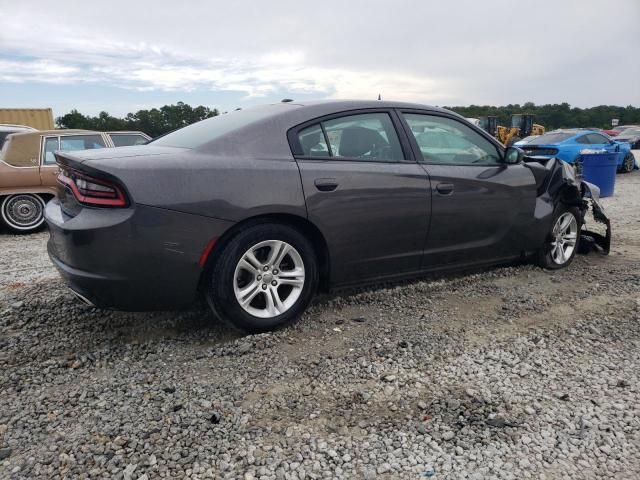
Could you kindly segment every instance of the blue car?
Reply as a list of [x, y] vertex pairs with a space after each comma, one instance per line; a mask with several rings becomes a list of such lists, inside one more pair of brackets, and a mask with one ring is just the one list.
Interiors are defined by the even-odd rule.
[[546, 133], [521, 146], [527, 156], [546, 157], [550, 158], [556, 157], [572, 165], [579, 158], [582, 150], [605, 150], [612, 153], [620, 152], [618, 168], [619, 172], [627, 173], [638, 167], [628, 142], [618, 142], [595, 130], [568, 129], [566, 130], [557, 130]]

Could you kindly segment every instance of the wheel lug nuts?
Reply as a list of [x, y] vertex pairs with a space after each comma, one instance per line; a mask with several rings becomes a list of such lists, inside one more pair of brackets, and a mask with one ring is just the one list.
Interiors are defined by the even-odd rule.
[[258, 275], [257, 278], [258, 281], [262, 279], [262, 276], [260, 275]]
[[262, 287], [263, 290], [266, 290], [267, 288], [267, 284], [263, 284]]
[[277, 281], [274, 280], [270, 283], [274, 286], [278, 285], [277, 284]]
[[268, 266], [264, 266], [263, 269], [264, 271], [268, 271], [269, 269], [269, 267]]
[[277, 269], [274, 269], [273, 272], [274, 275], [277, 275], [279, 273]]

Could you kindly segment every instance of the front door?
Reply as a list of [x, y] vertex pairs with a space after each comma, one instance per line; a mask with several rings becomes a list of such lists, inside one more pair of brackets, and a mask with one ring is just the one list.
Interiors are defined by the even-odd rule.
[[309, 218], [322, 232], [330, 248], [330, 271], [332, 283], [343, 284], [415, 271], [419, 269], [428, 226], [430, 209], [430, 188], [427, 174], [412, 158], [410, 148], [406, 143], [402, 146], [397, 132], [398, 120], [389, 111], [372, 112], [334, 116], [302, 126], [290, 140], [299, 166]]
[[431, 222], [423, 259], [423, 268], [437, 268], [448, 265], [481, 263], [516, 256], [529, 248], [529, 230], [533, 223], [536, 195], [535, 180], [530, 170], [523, 165], [508, 165], [504, 163], [501, 149], [484, 135], [457, 119], [444, 115], [431, 115], [407, 111], [401, 114], [406, 129], [410, 134], [416, 154], [421, 156], [423, 166], [430, 177], [432, 189], [432, 205]]

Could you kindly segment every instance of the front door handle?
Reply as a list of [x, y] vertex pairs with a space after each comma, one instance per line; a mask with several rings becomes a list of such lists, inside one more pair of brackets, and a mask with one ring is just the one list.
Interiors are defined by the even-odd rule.
[[454, 192], [454, 185], [450, 183], [440, 183], [436, 185], [436, 189], [440, 194], [444, 195], [448, 195]]
[[325, 192], [335, 191], [339, 184], [335, 178], [319, 178], [314, 181], [316, 188], [320, 191]]

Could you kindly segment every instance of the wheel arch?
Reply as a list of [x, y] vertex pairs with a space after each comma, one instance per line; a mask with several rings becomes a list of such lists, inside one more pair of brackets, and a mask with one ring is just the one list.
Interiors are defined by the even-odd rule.
[[203, 282], [210, 271], [212, 266], [230, 240], [241, 231], [248, 227], [261, 224], [273, 223], [291, 226], [306, 236], [312, 242], [318, 263], [320, 278], [320, 282], [319, 286], [322, 291], [328, 291], [330, 284], [330, 261], [328, 245], [324, 236], [315, 224], [314, 224], [306, 218], [293, 214], [283, 213], [268, 213], [247, 218], [235, 224], [220, 237], [217, 240], [214, 247], [208, 257], [200, 279], [200, 286], [203, 287]]

